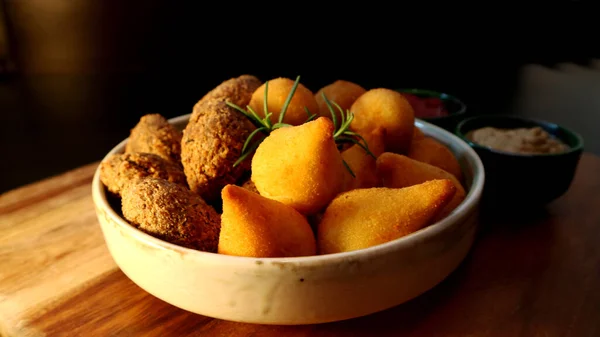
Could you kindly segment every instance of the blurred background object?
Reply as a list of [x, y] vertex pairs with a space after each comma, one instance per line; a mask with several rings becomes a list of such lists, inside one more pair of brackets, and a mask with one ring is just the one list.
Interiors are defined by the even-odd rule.
[[91, 58], [94, 54], [94, 40], [90, 30], [85, 27], [86, 23], [93, 19], [90, 14], [92, 9], [89, 1], [46, 0], [28, 0], [24, 1], [7, 1], [5, 6], [9, 15], [13, 42], [15, 43], [20, 71], [28, 73], [55, 72], [78, 72], [91, 68]]
[[4, 62], [8, 57], [8, 34], [6, 28], [6, 22], [3, 8], [1, 6], [0, 9], [0, 62]]
[[445, 93], [418, 88], [398, 88], [397, 91], [401, 92], [410, 103], [414, 111], [415, 117], [443, 128], [454, 134], [456, 124], [468, 116], [466, 105], [458, 98]]
[[588, 65], [583, 65], [566, 62], [558, 64], [554, 67], [548, 67], [537, 64], [528, 64], [523, 66], [520, 71], [518, 91], [515, 100], [514, 114], [526, 117], [551, 121], [576, 131], [584, 138], [584, 149], [600, 155], [600, 136], [598, 136], [598, 127], [600, 127], [600, 70], [592, 68], [593, 61]]
[[[189, 113], [195, 102], [223, 80], [246, 73], [254, 74], [263, 80], [301, 75], [301, 82], [314, 92], [337, 79], [352, 81], [366, 88], [422, 87], [454, 95], [465, 103], [470, 114], [531, 113], [545, 114], [534, 85], [519, 85], [519, 81], [531, 81], [520, 70], [524, 64], [537, 64], [549, 67], [562, 62], [585, 64], [591, 58], [599, 58], [598, 45], [594, 44], [593, 13], [585, 4], [568, 2], [544, 5], [544, 15], [518, 17], [513, 12], [510, 29], [499, 29], [506, 24], [505, 18], [475, 17], [471, 15], [449, 15], [434, 24], [423, 25], [424, 14], [398, 16], [397, 12], [375, 4], [340, 7], [337, 19], [319, 8], [299, 5], [291, 11], [275, 6], [260, 7], [257, 3], [232, 3], [178, 2], [163, 0], [102, 0], [0, 0], [4, 20], [0, 18], [1, 48], [9, 51], [16, 70], [12, 76], [0, 77], [0, 161], [0, 192], [100, 159], [117, 143], [128, 136], [130, 130], [144, 114], [159, 113], [168, 118]], [[589, 134], [585, 119], [564, 123], [585, 134]], [[377, 18], [376, 24], [364, 24], [372, 18]]]
[[[142, 69], [149, 50], [145, 48], [150, 40], [157, 38], [152, 30], [163, 28], [155, 22], [168, 14], [168, 10], [161, 10], [160, 4], [164, 5], [168, 2], [155, 0], [141, 1], [117, 1], [113, 0], [101, 1], [43, 0], [3, 0], [7, 18], [8, 27], [12, 35], [13, 48], [20, 71], [27, 74], [72, 74], [132, 71]], [[168, 7], [175, 8], [176, 4]]]
[[14, 64], [11, 58], [9, 47], [9, 38], [7, 28], [6, 17], [3, 6], [0, 6], [0, 78], [14, 71]]

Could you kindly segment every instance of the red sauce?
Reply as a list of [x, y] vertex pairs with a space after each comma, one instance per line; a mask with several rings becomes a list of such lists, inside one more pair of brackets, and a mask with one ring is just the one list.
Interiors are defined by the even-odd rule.
[[401, 93], [409, 102], [413, 108], [416, 118], [427, 118], [447, 116], [448, 112], [444, 105], [444, 103], [441, 99], [437, 98], [425, 98], [419, 97], [415, 95], [407, 93]]

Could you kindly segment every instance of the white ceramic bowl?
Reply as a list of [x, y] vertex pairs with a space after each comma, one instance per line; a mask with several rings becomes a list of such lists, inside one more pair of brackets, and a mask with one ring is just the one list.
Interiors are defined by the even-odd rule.
[[[466, 200], [446, 218], [439, 222], [412, 234], [384, 244], [357, 251], [318, 256], [287, 258], [257, 258], [228, 256], [198, 251], [174, 245], [148, 235], [131, 226], [112, 209], [108, 202], [97, 169], [92, 185], [93, 199], [106, 243], [116, 263], [131, 280], [151, 294], [177, 307], [202, 315], [233, 321], [267, 324], [313, 324], [348, 319], [373, 313], [398, 305], [419, 295], [438, 284], [456, 268], [467, 254], [473, 242], [477, 226], [478, 208], [484, 182], [484, 169], [479, 157], [468, 144], [452, 134], [431, 124], [418, 120], [414, 123], [426, 134], [449, 146], [462, 164], [468, 192]], [[169, 120], [181, 130], [187, 123], [189, 114]], [[107, 156], [124, 150], [126, 139], [110, 151]]]

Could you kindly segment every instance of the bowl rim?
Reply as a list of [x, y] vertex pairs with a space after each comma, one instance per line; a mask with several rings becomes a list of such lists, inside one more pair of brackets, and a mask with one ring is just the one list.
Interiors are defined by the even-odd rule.
[[[456, 143], [473, 162], [473, 179], [469, 191], [460, 205], [450, 214], [446, 218], [410, 234], [382, 244], [358, 250], [329, 254], [295, 257], [255, 257], [233, 256], [197, 250], [176, 245], [150, 235], [132, 226], [113, 209], [106, 198], [105, 189], [100, 179], [100, 163], [95, 172], [92, 183], [92, 196], [96, 208], [102, 210], [118, 225], [119, 229], [144, 244], [158, 249], [171, 251], [212, 263], [234, 265], [239, 267], [257, 264], [268, 263], [274, 264], [283, 263], [292, 263], [298, 265], [333, 264], [357, 258], [375, 258], [384, 254], [390, 250], [398, 249], [403, 246], [411, 246], [418, 242], [434, 236], [454, 225], [462, 218], [472, 213], [479, 205], [483, 190], [485, 178], [484, 166], [479, 156], [466, 142], [450, 132], [433, 124], [415, 118], [415, 126], [432, 130], [456, 141]], [[100, 162], [105, 160], [112, 154], [119, 153], [123, 150], [128, 139], [127, 137], [111, 149]], [[189, 119], [191, 113], [167, 120], [172, 124], [184, 122]]]
[[460, 99], [457, 96], [443, 92], [435, 90], [422, 88], [408, 87], [410, 88], [396, 88], [395, 90], [401, 93], [406, 93], [418, 95], [421, 94], [439, 98], [445, 100], [450, 100], [454, 102], [460, 106], [460, 109], [457, 111], [449, 114], [445, 116], [429, 117], [422, 118], [423, 120], [430, 121], [434, 121], [452, 117], [464, 115], [466, 112], [467, 107], [465, 103]]
[[[462, 120], [456, 125], [454, 134], [474, 148], [478, 150], [482, 150], [501, 155], [528, 158], [557, 157], [564, 156], [573, 153], [583, 151], [584, 145], [583, 137], [578, 133], [561, 125], [541, 119], [509, 115], [502, 115], [487, 114], [483, 115], [472, 116]], [[563, 152], [553, 153], [527, 154], [504, 151], [481, 145], [468, 139], [462, 129], [466, 123], [480, 119], [498, 120], [501, 119], [532, 123], [544, 128], [547, 126], [561, 130], [561, 131], [571, 135], [577, 142], [575, 146], [569, 146], [568, 150]], [[564, 142], [564, 139], [559, 139]]]

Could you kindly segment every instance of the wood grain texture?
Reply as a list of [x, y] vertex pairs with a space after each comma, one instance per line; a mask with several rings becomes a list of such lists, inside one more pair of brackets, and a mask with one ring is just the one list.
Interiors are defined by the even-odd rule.
[[600, 334], [600, 242], [600, 158], [586, 153], [582, 159], [575, 179], [568, 193], [542, 210], [526, 214], [483, 215], [480, 234], [469, 256], [449, 278], [427, 293], [403, 305], [365, 317], [341, 322], [304, 326], [269, 326], [235, 323], [196, 315], [174, 307], [150, 295], [135, 285], [117, 268], [106, 249], [94, 212], [90, 192], [90, 184], [95, 164], [0, 195], [0, 332], [7, 336], [398, 336], [595, 336]]

